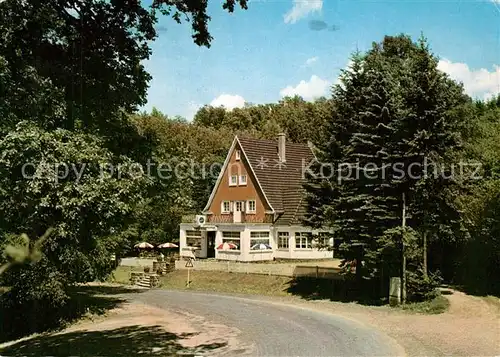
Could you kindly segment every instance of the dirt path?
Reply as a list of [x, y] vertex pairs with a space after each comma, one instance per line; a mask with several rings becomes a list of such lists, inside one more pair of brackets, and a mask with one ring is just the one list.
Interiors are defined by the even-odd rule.
[[[94, 321], [85, 321], [72, 326], [61, 333], [63, 335], [74, 332], [87, 331], [107, 331], [130, 326], [153, 327], [162, 329], [179, 337], [176, 342], [185, 348], [185, 352], [194, 353], [203, 353], [204, 356], [213, 355], [217, 356], [239, 354], [244, 351], [250, 352], [252, 346], [241, 344], [237, 337], [241, 332], [234, 328], [219, 324], [213, 324], [198, 316], [161, 309], [148, 305], [132, 302], [128, 302], [109, 312], [107, 316]], [[161, 347], [150, 346], [153, 352], [161, 352]], [[217, 347], [208, 351], [206, 346]]]
[[[242, 356], [251, 354], [253, 346], [241, 343], [239, 337], [242, 333], [235, 328], [213, 323], [201, 317], [182, 312], [176, 312], [136, 302], [132, 302], [127, 299], [104, 315], [91, 317], [80, 321], [57, 333], [36, 334], [25, 338], [0, 345], [0, 355], [11, 356], [78, 356], [82, 357], [109, 356], [119, 357], [144, 356], [173, 356], [177, 355], [190, 356]], [[129, 293], [119, 293], [125, 298]], [[108, 284], [112, 287], [122, 286]]]
[[500, 310], [497, 305], [488, 303], [482, 298], [467, 295], [453, 290], [451, 295], [446, 295], [450, 302], [450, 307], [448, 311], [442, 314], [434, 315], [413, 314], [385, 307], [366, 307], [354, 304], [344, 304], [321, 301], [309, 302], [293, 302], [302, 305], [322, 311], [333, 313], [359, 321], [376, 327], [383, 331], [400, 343], [405, 349], [408, 356], [500, 356]]

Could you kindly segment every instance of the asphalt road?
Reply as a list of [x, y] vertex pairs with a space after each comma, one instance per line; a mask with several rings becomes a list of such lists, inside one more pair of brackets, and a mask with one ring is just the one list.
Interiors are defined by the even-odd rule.
[[133, 300], [174, 311], [183, 311], [206, 318], [215, 323], [219, 323], [239, 329], [242, 333], [238, 338], [244, 342], [253, 344], [255, 348], [251, 355], [260, 356], [394, 356], [401, 355], [401, 350], [395, 342], [384, 334], [353, 321], [334, 315], [284, 304], [277, 304], [259, 299], [191, 292], [162, 290], [157, 289], [134, 295]]

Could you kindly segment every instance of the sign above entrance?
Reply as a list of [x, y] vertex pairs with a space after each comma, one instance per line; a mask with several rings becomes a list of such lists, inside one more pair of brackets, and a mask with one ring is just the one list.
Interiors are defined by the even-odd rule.
[[206, 226], [204, 227], [206, 231], [217, 231], [217, 227], [215, 226]]

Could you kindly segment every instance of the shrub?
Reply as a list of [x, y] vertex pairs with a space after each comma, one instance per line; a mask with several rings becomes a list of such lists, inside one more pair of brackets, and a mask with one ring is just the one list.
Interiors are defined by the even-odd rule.
[[144, 267], [144, 271], [145, 273], [149, 273], [150, 271], [150, 267], [148, 266], [146, 267]]
[[407, 271], [407, 300], [410, 302], [415, 302], [428, 301], [436, 298], [439, 294], [438, 288], [442, 281], [441, 277], [439, 272], [433, 273], [429, 273], [427, 277], [424, 276], [422, 268], [415, 271]]
[[0, 326], [0, 340], [16, 338], [36, 332], [40, 332], [50, 328], [58, 327], [65, 318], [64, 309], [68, 301], [67, 288], [64, 275], [55, 270], [45, 258], [41, 262], [13, 268], [9, 273], [15, 274], [17, 278], [12, 280], [11, 289], [0, 297], [0, 308], [3, 322]]

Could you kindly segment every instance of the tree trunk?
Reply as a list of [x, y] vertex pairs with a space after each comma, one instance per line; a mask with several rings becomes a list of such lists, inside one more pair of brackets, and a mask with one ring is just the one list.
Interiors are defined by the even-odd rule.
[[423, 273], [425, 278], [427, 278], [428, 274], [427, 265], [427, 237], [428, 233], [427, 230], [424, 230], [423, 235]]
[[402, 236], [402, 247], [401, 252], [402, 256], [401, 279], [401, 300], [402, 304], [405, 304], [406, 300], [406, 258], [405, 249], [404, 238], [406, 223], [406, 206], [405, 193], [403, 193], [402, 196], [402, 201], [403, 205], [402, 212], [402, 229], [403, 227]]

